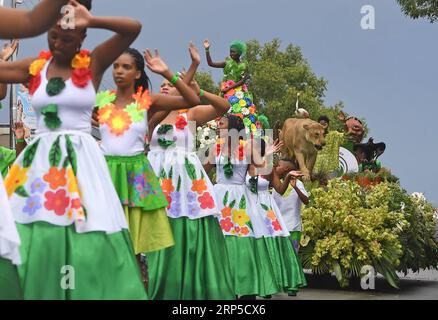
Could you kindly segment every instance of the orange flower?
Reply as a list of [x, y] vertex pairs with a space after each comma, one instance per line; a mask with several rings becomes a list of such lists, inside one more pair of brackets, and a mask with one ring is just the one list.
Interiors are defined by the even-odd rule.
[[107, 122], [107, 124], [109, 127], [112, 133], [116, 135], [121, 135], [127, 130], [128, 130], [132, 122], [131, 118], [127, 112], [123, 110], [114, 108], [114, 109], [110, 117]]
[[140, 87], [137, 92], [137, 93], [133, 95], [133, 97], [137, 103], [138, 105], [138, 109], [141, 110], [149, 110], [150, 107], [152, 103], [148, 90], [143, 91], [143, 89], [144, 88]]
[[191, 190], [198, 193], [199, 194], [201, 194], [208, 189], [207, 188], [205, 181], [202, 179], [199, 180], [193, 180], [192, 185], [192, 186]]
[[227, 207], [223, 208], [221, 211], [223, 219], [224, 218], [231, 217], [231, 208]]
[[51, 190], [55, 190], [66, 185], [67, 183], [66, 173], [66, 169], [63, 169], [59, 170], [55, 167], [51, 167], [48, 174], [44, 175], [43, 180], [49, 183]]
[[267, 212], [267, 216], [270, 220], [275, 221], [277, 218], [273, 210], [271, 210]]
[[29, 74], [33, 76], [35, 76], [41, 72], [47, 61], [46, 59], [38, 59], [34, 61], [33, 61], [29, 68]]
[[175, 190], [175, 189], [172, 183], [172, 179], [163, 179], [161, 183], [161, 186], [164, 193], [169, 193], [169, 194]]
[[110, 117], [114, 109], [114, 105], [112, 104], [111, 104], [104, 106], [105, 107], [99, 109], [98, 112], [99, 123], [102, 124], [106, 123]]
[[250, 234], [249, 233], [249, 229], [247, 227], [243, 227], [241, 230], [241, 234], [246, 235]]
[[249, 110], [250, 114], [254, 114], [255, 112], [255, 108], [253, 107], [249, 107]]
[[5, 185], [8, 197], [11, 197], [14, 192], [20, 187], [24, 185], [27, 181], [28, 180], [27, 173], [29, 169], [27, 168], [21, 168], [18, 164], [14, 164], [10, 170], [8, 175], [6, 179], [5, 180]]
[[75, 69], [88, 69], [91, 63], [91, 58], [86, 50], [81, 50], [81, 52], [77, 54], [76, 54], [72, 61], [71, 66]]
[[52, 55], [50, 51], [41, 51], [38, 57], [39, 59], [43, 59], [48, 60], [52, 57]]

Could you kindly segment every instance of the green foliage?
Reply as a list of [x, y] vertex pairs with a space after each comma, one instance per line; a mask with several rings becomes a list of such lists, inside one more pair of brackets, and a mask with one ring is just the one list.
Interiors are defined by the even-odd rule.
[[438, 21], [438, 2], [435, 0], [397, 0], [397, 3], [401, 6], [403, 13], [410, 17], [414, 19], [422, 18], [426, 18], [432, 23]]
[[200, 87], [201, 88], [206, 91], [217, 94], [220, 92], [220, 87], [215, 82], [212, 77], [212, 74], [209, 72], [204, 72], [200, 71], [202, 72], [197, 72], [195, 75], [195, 79], [198, 83]]

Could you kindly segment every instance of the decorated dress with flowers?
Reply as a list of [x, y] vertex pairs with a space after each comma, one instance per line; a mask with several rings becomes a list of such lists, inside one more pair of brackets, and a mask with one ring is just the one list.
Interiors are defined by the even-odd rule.
[[[259, 120], [259, 116], [256, 107], [253, 102], [253, 95], [249, 92], [247, 84], [244, 84], [228, 91], [224, 94], [224, 98], [227, 99], [231, 107], [229, 113], [236, 115], [242, 118], [248, 132], [256, 133], [258, 129], [262, 128], [262, 124]], [[221, 90], [234, 85], [243, 79], [247, 70], [247, 63], [243, 61], [238, 63], [230, 57], [226, 57], [226, 64], [224, 70], [224, 76], [221, 85]]]
[[124, 207], [126, 217], [128, 222], [135, 253], [144, 253], [162, 249], [174, 245], [173, 237], [167, 215], [166, 209], [168, 202], [161, 188], [159, 181], [152, 168], [145, 154], [144, 147], [148, 128], [147, 119], [147, 113], [150, 106], [150, 99], [148, 91], [143, 91], [141, 87], [133, 97], [135, 101], [123, 108], [117, 108], [114, 103], [117, 93], [109, 91], [102, 92], [97, 95], [97, 101], [101, 138], [101, 148], [106, 158], [114, 186]]
[[32, 104], [37, 114], [37, 133], [35, 138], [18, 157], [5, 180], [6, 189], [21, 240], [20, 252], [22, 264], [17, 268], [25, 299], [147, 299], [133, 250], [123, 209], [113, 186], [106, 162], [96, 142], [91, 135], [91, 116], [96, 97], [96, 93], [92, 82], [90, 66], [91, 60], [88, 51], [80, 51], [72, 61], [72, 76], [67, 80], [60, 78], [47, 79], [47, 71], [51, 61], [51, 53], [43, 52], [30, 68], [30, 91], [32, 95]]
[[257, 215], [263, 220], [266, 229], [268, 233], [263, 236], [266, 243], [272, 260], [277, 281], [281, 289], [286, 292], [296, 291], [300, 288], [306, 285], [305, 277], [298, 257], [289, 239], [290, 234], [283, 217], [269, 189], [270, 182], [262, 176], [251, 176], [247, 173], [246, 180], [246, 184], [248, 192], [248, 200], [251, 204], [251, 207], [258, 211]]
[[10, 208], [8, 199], [1, 175], [0, 176], [0, 300], [9, 299], [21, 299], [21, 293], [16, 266], [21, 263], [21, 259], [19, 251], [20, 241], [13, 216]]
[[168, 213], [176, 245], [171, 248], [152, 253], [147, 255], [149, 267], [149, 293], [152, 299], [176, 300], [199, 299], [203, 300], [234, 299], [234, 294], [232, 289], [231, 272], [229, 268], [228, 258], [224, 249], [225, 243], [217, 218], [219, 211], [214, 193], [213, 186], [194, 149], [194, 129], [188, 124], [187, 113], [181, 113], [174, 125], [162, 124], [155, 129], [151, 141], [148, 157], [155, 172], [159, 176], [162, 189], [168, 200]]

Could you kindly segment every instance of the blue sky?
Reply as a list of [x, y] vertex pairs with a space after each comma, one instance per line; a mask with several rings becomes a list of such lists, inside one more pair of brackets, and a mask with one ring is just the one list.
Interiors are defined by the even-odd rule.
[[[188, 42], [192, 40], [201, 48], [203, 38], [208, 37], [212, 43], [212, 56], [220, 60], [227, 55], [229, 41], [236, 39], [249, 40], [254, 38], [263, 43], [276, 37], [281, 39], [284, 46], [290, 43], [300, 46], [315, 73], [329, 81], [325, 99], [327, 106], [343, 100], [348, 113], [365, 118], [376, 141], [386, 141], [388, 151], [381, 157], [382, 162], [401, 178], [402, 185], [411, 192], [423, 192], [438, 207], [438, 167], [435, 162], [438, 157], [438, 136], [435, 130], [438, 117], [437, 99], [438, 94], [436, 76], [438, 72], [438, 43], [435, 39], [438, 26], [422, 20], [413, 21], [403, 15], [395, 0], [308, 0], [304, 1], [284, 0], [259, 1], [253, 0], [223, 0], [219, 1], [207, 0], [95, 0], [93, 11], [95, 15], [126, 15], [142, 20], [143, 32], [134, 45], [137, 49], [158, 48], [172, 69], [176, 70], [188, 65], [190, 61], [187, 49]], [[36, 54], [47, 46], [44, 36], [21, 42], [20, 57]], [[371, 5], [375, 7], [376, 21], [376, 30], [362, 30], [360, 23], [362, 17], [361, 8], [365, 5]], [[91, 50], [108, 32], [91, 29], [85, 47]], [[7, 122], [7, 109], [0, 112], [0, 123]], [[112, 80], [107, 76], [103, 86], [112, 87]], [[152, 76], [155, 89], [159, 84], [160, 78]], [[221, 72], [212, 70], [216, 80], [220, 80]], [[37, 1], [24, 0], [26, 6], [30, 6]], [[201, 70], [209, 70], [204, 58]]]

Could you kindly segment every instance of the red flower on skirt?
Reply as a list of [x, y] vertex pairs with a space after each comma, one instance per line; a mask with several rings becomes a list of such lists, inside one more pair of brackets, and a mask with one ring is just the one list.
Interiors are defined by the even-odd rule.
[[226, 232], [230, 232], [231, 229], [234, 225], [231, 220], [230, 218], [227, 218], [222, 220], [221, 219], [220, 223], [222, 230], [224, 230]]
[[215, 204], [213, 199], [209, 192], [205, 192], [203, 195], [198, 198], [198, 200], [202, 209], [208, 209], [206, 208], [213, 209], [215, 206]]
[[41, 83], [41, 76], [39, 72], [38, 74], [32, 77], [31, 78], [28, 85], [29, 94], [32, 95], [35, 93], [35, 92], [39, 87]]
[[81, 201], [78, 197], [77, 199], [73, 199], [71, 204], [71, 208], [74, 209], [80, 209], [82, 206]]
[[92, 79], [92, 74], [91, 69], [87, 68], [88, 69], [82, 68], [80, 69], [75, 69], [72, 74], [72, 81], [77, 87], [81, 88], [85, 88], [90, 80]]
[[185, 118], [186, 117], [180, 116], [178, 116], [176, 121], [175, 126], [178, 130], [184, 130], [184, 129], [187, 125], [188, 124]]
[[44, 205], [46, 209], [50, 211], [50, 210], [54, 211], [56, 215], [61, 216], [65, 214], [68, 207], [70, 203], [70, 199], [66, 195], [66, 191], [64, 190], [59, 190], [55, 193], [50, 191], [45, 193], [46, 201]]
[[282, 228], [278, 220], [275, 220], [272, 224], [274, 228], [275, 231], [281, 231], [282, 229]]

